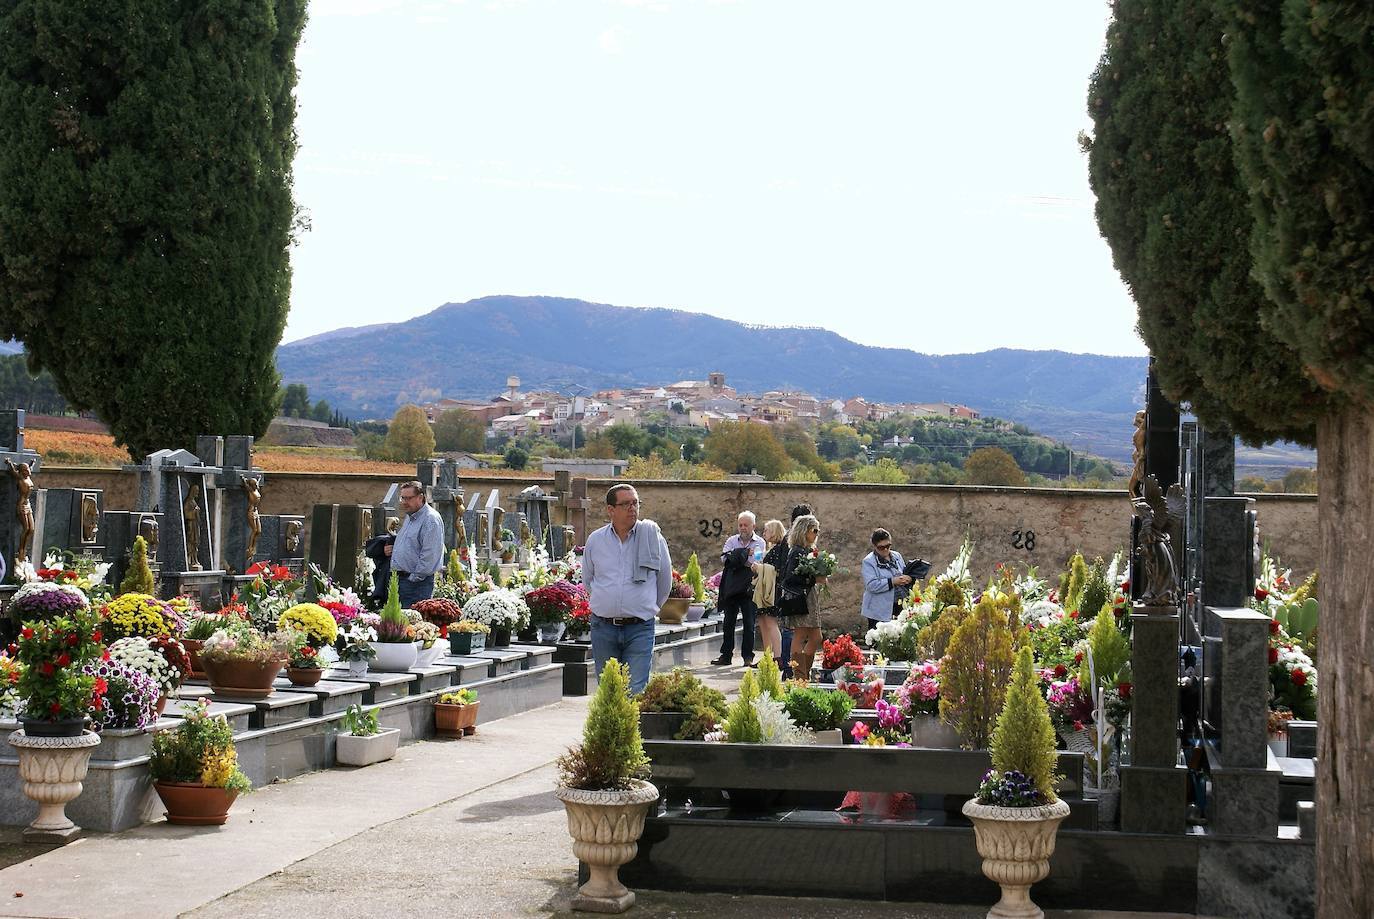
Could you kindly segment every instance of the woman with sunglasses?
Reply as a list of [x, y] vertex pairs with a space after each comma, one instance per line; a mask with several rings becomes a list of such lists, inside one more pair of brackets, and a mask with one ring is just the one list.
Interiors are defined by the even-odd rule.
[[864, 558], [861, 567], [864, 589], [862, 601], [862, 615], [866, 618], [869, 631], [876, 628], [878, 622], [890, 621], [895, 615], [901, 600], [905, 598], [910, 589], [912, 577], [903, 573], [905, 565], [903, 557], [892, 548], [891, 534], [882, 527], [874, 530], [871, 536], [873, 551]]
[[778, 579], [778, 591], [781, 596], [778, 606], [782, 624], [792, 629], [794, 634], [791, 656], [795, 671], [808, 677], [816, 654], [821, 648], [821, 622], [819, 612], [818, 584], [826, 580], [798, 570], [799, 562], [815, 550], [820, 532], [819, 520], [813, 515], [808, 514], [796, 517], [788, 534], [788, 555]]

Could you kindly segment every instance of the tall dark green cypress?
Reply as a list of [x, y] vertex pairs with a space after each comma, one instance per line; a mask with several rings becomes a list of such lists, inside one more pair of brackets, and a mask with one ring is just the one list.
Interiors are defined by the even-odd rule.
[[162, 446], [191, 446], [198, 432], [264, 434], [279, 395], [274, 353], [285, 326], [290, 286], [289, 248], [296, 216], [291, 187], [294, 140], [295, 53], [305, 20], [305, 0], [0, 0], [0, 336], [22, 338], [33, 365], [49, 369], [73, 407], [95, 410], [135, 457]]
[[1263, 290], [1251, 277], [1248, 249], [1251, 223], [1246, 190], [1234, 165], [1228, 125], [1233, 101], [1219, 15], [1208, 4], [1177, 0], [1120, 0], [1108, 29], [1105, 52], [1091, 80], [1088, 105], [1095, 132], [1086, 143], [1098, 223], [1112, 250], [1115, 264], [1138, 304], [1138, 329], [1156, 359], [1162, 389], [1174, 400], [1190, 407], [1209, 428], [1230, 428], [1252, 444], [1286, 438], [1312, 443], [1315, 420], [1326, 401], [1322, 391], [1305, 375], [1291, 344], [1266, 328], [1260, 308], [1267, 306]]

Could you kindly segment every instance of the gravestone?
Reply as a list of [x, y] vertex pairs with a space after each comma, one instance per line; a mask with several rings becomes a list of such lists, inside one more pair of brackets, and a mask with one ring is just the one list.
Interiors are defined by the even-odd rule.
[[204, 435], [197, 438], [197, 452], [220, 470], [214, 481], [216, 490], [214, 506], [220, 511], [217, 517], [220, 552], [220, 567], [240, 579], [255, 561], [276, 561], [271, 555], [275, 546], [264, 538], [260, 503], [267, 479], [262, 470], [254, 465], [253, 456], [254, 437], [244, 435], [215, 436]]
[[135, 511], [160, 513], [158, 561], [160, 565], [160, 589], [163, 597], [191, 594], [198, 595], [205, 604], [219, 603], [225, 571], [218, 567], [217, 521], [210, 515], [218, 500], [213, 483], [221, 468], [203, 464], [197, 456], [184, 450], [162, 450], [149, 454], [143, 463], [130, 468], [138, 475], [139, 491]]
[[467, 544], [472, 555], [473, 564], [480, 556], [481, 549], [479, 543], [481, 525], [479, 521], [480, 514], [478, 509], [482, 494], [478, 491], [473, 493], [468, 500], [463, 516], [463, 521], [467, 539]]
[[153, 574], [155, 584], [160, 583], [161, 565], [159, 558], [163, 515], [161, 513], [111, 510], [104, 513], [103, 524], [105, 547], [105, 560], [112, 564], [105, 580], [117, 590], [127, 572], [135, 537], [142, 535], [148, 548], [148, 561]]
[[370, 505], [334, 504], [330, 505], [314, 505], [310, 530], [309, 560], [344, 586], [352, 586], [357, 579], [359, 561], [365, 543], [374, 533], [374, 507]]
[[42, 539], [45, 531], [45, 490], [36, 487], [34, 476], [39, 470], [42, 462], [40, 455], [25, 446], [25, 411], [21, 409], [0, 411], [0, 488], [0, 550], [6, 564], [7, 580], [19, 562], [26, 562], [36, 567], [41, 564], [43, 553]]
[[[588, 484], [586, 477], [573, 478], [568, 470], [555, 471], [554, 492], [550, 508], [557, 508], [556, 512], [551, 512], [555, 518], [553, 522], [559, 531], [555, 543], [556, 555], [561, 556], [567, 554], [576, 545], [585, 543], [588, 531], [587, 514], [592, 502], [587, 498]], [[564, 528], [572, 528], [571, 546]]]
[[[537, 484], [523, 490], [516, 496], [516, 508], [522, 527], [527, 528], [536, 543], [542, 544], [551, 557], [558, 557], [564, 553], [555, 552], [553, 535], [554, 531], [551, 516], [551, 507], [556, 499], [546, 495]], [[520, 540], [524, 543], [523, 532]]]
[[43, 538], [40, 543], [45, 554], [48, 549], [104, 557], [105, 537], [103, 524], [104, 504], [102, 489], [46, 489]]

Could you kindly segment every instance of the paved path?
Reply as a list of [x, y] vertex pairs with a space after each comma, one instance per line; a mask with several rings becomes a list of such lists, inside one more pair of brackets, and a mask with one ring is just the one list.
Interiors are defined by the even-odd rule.
[[[309, 917], [398, 919], [411, 916], [504, 917], [567, 915], [577, 873], [561, 805], [553, 796], [555, 757], [579, 736], [587, 699], [568, 698], [558, 704], [481, 726], [478, 735], [461, 741], [430, 741], [402, 747], [395, 760], [361, 770], [331, 769], [270, 786], [238, 801], [225, 827], [209, 830], [150, 824], [119, 834], [95, 835], [0, 871], [0, 916], [158, 919], [162, 917]], [[719, 917], [723, 919], [912, 917], [916, 919], [973, 919], [986, 913], [974, 907], [643, 891], [629, 917]], [[734, 688], [743, 668], [702, 668], [717, 688]], [[1124, 913], [1051, 912], [1051, 917], [1128, 916]]]

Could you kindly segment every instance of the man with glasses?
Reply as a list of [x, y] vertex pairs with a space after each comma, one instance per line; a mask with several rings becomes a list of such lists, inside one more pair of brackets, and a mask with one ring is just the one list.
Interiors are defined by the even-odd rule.
[[398, 590], [401, 607], [408, 608], [418, 601], [432, 597], [434, 586], [434, 575], [442, 565], [445, 550], [442, 518], [434, 508], [428, 505], [420, 482], [412, 480], [402, 484], [397, 492], [403, 517], [400, 528], [392, 545], [385, 547], [384, 552], [390, 557], [391, 569], [398, 577]]
[[767, 547], [764, 540], [755, 532], [756, 514], [746, 510], [737, 516], [737, 534], [732, 534], [725, 543], [722, 552], [723, 572], [719, 587], [718, 604], [724, 615], [723, 638], [719, 656], [710, 663], [727, 667], [733, 660], [736, 621], [742, 619], [743, 627], [741, 650], [745, 667], [756, 667], [754, 656], [754, 638], [757, 608], [753, 601], [753, 563], [762, 561]]
[[875, 629], [878, 622], [891, 621], [898, 605], [909, 591], [913, 578], [904, 572], [905, 563], [900, 553], [892, 549], [892, 537], [885, 528], [877, 528], [871, 534], [871, 543], [874, 551], [864, 558], [861, 566], [864, 589], [862, 604], [862, 614], [866, 619], [870, 630]]
[[656, 613], [669, 596], [672, 585], [672, 565], [666, 541], [654, 521], [639, 519], [640, 503], [636, 490], [628, 484], [616, 484], [605, 493], [609, 523], [590, 534], [585, 543], [582, 566], [583, 583], [589, 593], [592, 612], [590, 637], [597, 676], [612, 657], [630, 667], [630, 694], [640, 694], [648, 682], [652, 661]]

